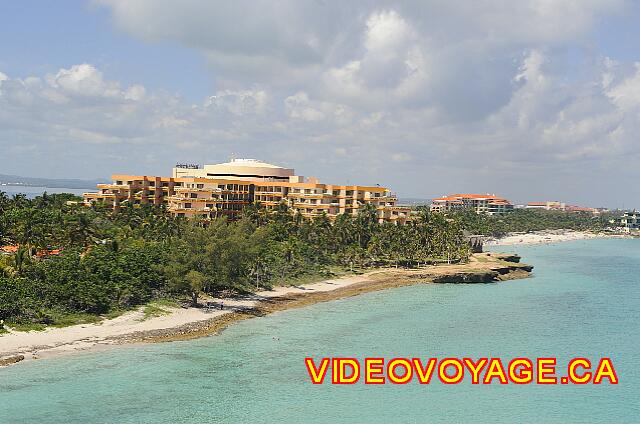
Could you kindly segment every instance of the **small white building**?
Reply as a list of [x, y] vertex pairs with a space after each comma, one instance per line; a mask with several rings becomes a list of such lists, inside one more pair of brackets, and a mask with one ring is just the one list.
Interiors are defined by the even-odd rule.
[[627, 231], [636, 230], [640, 229], [640, 212], [632, 211], [634, 212], [625, 212], [623, 216], [620, 219], [620, 223], [623, 228]]

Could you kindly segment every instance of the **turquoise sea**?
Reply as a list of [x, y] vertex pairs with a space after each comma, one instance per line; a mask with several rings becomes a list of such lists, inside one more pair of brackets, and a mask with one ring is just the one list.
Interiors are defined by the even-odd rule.
[[[488, 285], [423, 285], [378, 292], [240, 322], [218, 336], [191, 341], [123, 348], [38, 361], [0, 369], [0, 423], [334, 423], [352, 422], [363, 423], [640, 423], [640, 240], [616, 240], [608, 239], [571, 242], [540, 246], [494, 248], [501, 251], [516, 251], [535, 268], [533, 278]], [[303, 361], [306, 356], [386, 357], [529, 357], [556, 356], [563, 365], [569, 357], [611, 357], [621, 383], [617, 385], [508, 385], [472, 386], [467, 378], [461, 385], [444, 385], [435, 379], [429, 386], [420, 384], [369, 386], [362, 384], [343, 386], [310, 384]]]

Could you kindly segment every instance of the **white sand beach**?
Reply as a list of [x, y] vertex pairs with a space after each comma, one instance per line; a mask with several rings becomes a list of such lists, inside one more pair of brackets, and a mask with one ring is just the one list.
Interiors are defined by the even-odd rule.
[[[11, 331], [0, 336], [0, 363], [11, 364], [18, 357], [22, 360], [40, 359], [73, 352], [102, 349], [115, 345], [127, 343], [181, 340], [213, 334], [233, 321], [284, 309], [360, 294], [370, 291], [434, 281], [433, 277], [451, 276], [457, 278], [466, 273], [477, 275], [484, 283], [486, 275], [508, 279], [506, 273], [514, 272], [511, 278], [525, 278], [530, 270], [523, 272], [524, 264], [505, 262], [503, 256], [512, 257], [513, 255], [480, 253], [472, 255], [468, 263], [436, 265], [414, 269], [396, 269], [392, 268], [378, 269], [359, 275], [352, 275], [299, 286], [280, 286], [268, 291], [262, 291], [248, 296], [220, 299], [205, 299], [213, 304], [213, 308], [199, 308], [161, 307], [167, 311], [166, 315], [145, 318], [144, 306], [118, 317], [91, 324], [82, 324], [59, 328], [49, 328], [43, 331]], [[223, 310], [214, 306], [223, 302]]]
[[514, 245], [535, 244], [552, 243], [570, 241], [599, 238], [620, 237], [626, 237], [623, 235], [616, 235], [608, 233], [597, 233], [586, 231], [560, 230], [547, 230], [545, 231], [539, 231], [528, 233], [513, 233], [501, 238], [489, 238], [483, 243], [487, 246]]
[[51, 328], [41, 331], [18, 332], [14, 331], [0, 336], [0, 358], [12, 355], [23, 355], [25, 360], [37, 359], [67, 353], [92, 349], [118, 344], [115, 338], [125, 335], [178, 327], [183, 325], [205, 321], [231, 313], [243, 308], [251, 308], [262, 300], [290, 294], [321, 292], [331, 291], [365, 281], [378, 270], [365, 274], [324, 281], [303, 286], [287, 286], [277, 287], [270, 291], [261, 291], [250, 297], [234, 299], [211, 299], [217, 303], [223, 301], [224, 309], [188, 308], [163, 308], [170, 310], [168, 314], [145, 319], [142, 307], [113, 319], [109, 319], [93, 324], [82, 324], [60, 328]]

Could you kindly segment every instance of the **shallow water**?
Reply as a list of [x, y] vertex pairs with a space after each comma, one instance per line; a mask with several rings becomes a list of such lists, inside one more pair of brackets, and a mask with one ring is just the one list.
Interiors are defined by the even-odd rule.
[[[422, 285], [377, 292], [240, 322], [217, 336], [192, 341], [120, 348], [104, 352], [61, 357], [0, 369], [0, 423], [73, 423], [278, 422], [350, 422], [379, 423], [400, 422], [597, 423], [606, 422], [640, 422], [640, 334], [637, 328], [640, 316], [640, 240], [605, 239], [570, 242], [543, 246], [497, 247], [493, 250], [519, 252], [527, 263], [535, 265], [534, 278], [484, 285]], [[305, 356], [394, 357], [473, 357], [556, 356], [563, 365], [571, 356], [612, 357], [621, 384], [617, 385], [507, 385], [473, 386], [467, 379], [460, 385], [420, 384], [369, 386], [360, 383], [347, 386], [311, 385], [303, 361]]]

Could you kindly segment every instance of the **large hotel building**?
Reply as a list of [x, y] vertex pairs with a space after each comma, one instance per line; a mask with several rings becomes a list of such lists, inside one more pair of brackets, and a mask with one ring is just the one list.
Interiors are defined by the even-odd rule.
[[430, 208], [431, 212], [445, 212], [464, 209], [471, 209], [480, 214], [499, 215], [513, 210], [514, 206], [508, 200], [496, 196], [492, 194], [455, 194], [433, 199]]
[[386, 188], [378, 186], [359, 186], [322, 184], [315, 178], [307, 178], [295, 175], [294, 170], [277, 166], [253, 159], [233, 159], [227, 163], [212, 165], [176, 165], [170, 177], [122, 175], [113, 175], [111, 184], [98, 184], [96, 193], [83, 193], [84, 200], [87, 205], [102, 202], [116, 210], [129, 204], [136, 205], [150, 204], [165, 205], [173, 216], [212, 218], [224, 216], [235, 219], [247, 205], [257, 201], [271, 211], [284, 202], [295, 212], [307, 217], [316, 217], [325, 213], [331, 220], [340, 214], [357, 214], [359, 208], [366, 204], [371, 204], [376, 208], [379, 222], [387, 221], [403, 225], [410, 218], [410, 208], [397, 205], [397, 197]]

